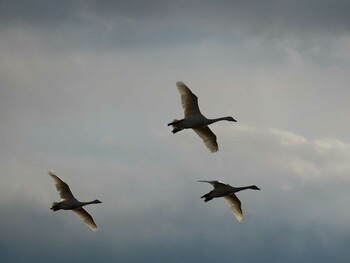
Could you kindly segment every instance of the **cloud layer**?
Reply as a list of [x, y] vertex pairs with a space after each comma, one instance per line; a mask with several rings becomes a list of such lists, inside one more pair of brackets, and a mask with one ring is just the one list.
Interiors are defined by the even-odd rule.
[[[350, 165], [349, 106], [349, 1], [265, 1], [261, 3], [234, 1], [147, 1], [63, 1], [57, 2], [35, 1], [0, 1], [0, 135], [0, 195], [1, 219], [0, 234], [0, 262], [58, 262], [74, 260], [88, 262], [205, 262], [218, 259], [232, 261], [233, 256], [238, 262], [346, 262], [350, 257], [346, 246], [349, 240], [349, 213], [347, 207]], [[210, 155], [198, 136], [190, 130], [173, 135], [166, 125], [171, 119], [182, 117], [179, 95], [174, 83], [182, 79], [199, 98], [200, 108], [207, 117], [232, 115], [239, 123], [217, 123], [211, 127], [218, 137], [219, 151]], [[93, 234], [73, 213], [62, 211], [54, 213], [48, 209], [58, 198], [53, 182], [46, 172], [52, 169], [70, 185], [76, 197], [83, 201], [98, 198], [103, 204], [87, 207], [102, 230]], [[195, 181], [219, 179], [235, 186], [257, 184], [262, 191], [245, 191], [238, 194], [245, 216], [243, 223], [236, 222], [224, 200], [203, 203], [199, 197], [211, 190], [209, 186]]]
[[[64, 160], [59, 155], [54, 158], [56, 164], [65, 164], [61, 177], [70, 183], [72, 189], [77, 196], [85, 199], [100, 198], [104, 204], [88, 208], [102, 229], [96, 236], [70, 212], [53, 213], [49, 209], [50, 200], [57, 200], [58, 196], [50, 179], [44, 172], [33, 168], [35, 161], [39, 162], [38, 169], [48, 164], [45, 156], [31, 156], [26, 164], [21, 160], [20, 167], [26, 167], [26, 176], [20, 176], [21, 182], [15, 181], [2, 190], [4, 228], [2, 230], [4, 247], [11, 252], [19, 238], [28, 248], [14, 259], [21, 261], [21, 255], [38, 259], [43, 256], [37, 248], [42, 245], [41, 240], [48, 240], [43, 248], [48, 254], [55, 255], [54, 247], [58, 246], [65, 257], [82, 257], [122, 260], [136, 262], [169, 259], [171, 263], [181, 259], [188, 261], [198, 262], [212, 257], [219, 248], [222, 259], [228, 259], [234, 255], [244, 263], [259, 258], [275, 261], [286, 260], [287, 255], [293, 254], [293, 260], [304, 262], [319, 260], [321, 256], [330, 260], [340, 260], [349, 256], [343, 246], [335, 246], [334, 243], [345, 244], [349, 237], [347, 225], [350, 215], [344, 208], [346, 204], [350, 148], [348, 144], [334, 139], [318, 139], [311, 142], [299, 135], [271, 128], [259, 129], [243, 125], [231, 126], [212, 127], [218, 135], [221, 149], [217, 156], [208, 155], [199, 138], [189, 132], [184, 132], [177, 140], [163, 133], [150, 135], [167, 144], [161, 151], [170, 157], [161, 161], [152, 157], [154, 153], [137, 151], [131, 162], [120, 157], [98, 160], [102, 157], [89, 158], [82, 156]], [[219, 179], [238, 186], [255, 183], [263, 190], [238, 193], [242, 202], [246, 220], [240, 225], [234, 218], [223, 200], [214, 200], [208, 204], [202, 203], [199, 197], [210, 190], [209, 186], [196, 183], [200, 179]], [[88, 253], [83, 256], [68, 247], [82, 241], [81, 248]], [[12, 177], [20, 174], [17, 166]], [[257, 252], [253, 255], [247, 252], [252, 249]], [[85, 183], [83, 188], [80, 182], [83, 177]], [[57, 228], [67, 230], [57, 233]], [[175, 156], [171, 156], [169, 150], [175, 152]], [[34, 180], [37, 184], [28, 188]], [[134, 255], [135, 247], [140, 253]], [[12, 205], [3, 205], [10, 200]], [[169, 144], [165, 140], [176, 140]], [[113, 151], [117, 152], [121, 149], [117, 147]], [[9, 259], [6, 253], [2, 258]], [[17, 215], [15, 222], [12, 215]], [[12, 195], [7, 191], [10, 187]], [[13, 229], [5, 227], [11, 225]]]

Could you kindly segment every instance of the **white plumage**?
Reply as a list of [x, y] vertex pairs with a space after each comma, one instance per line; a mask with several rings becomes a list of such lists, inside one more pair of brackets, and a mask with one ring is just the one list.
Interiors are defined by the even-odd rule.
[[211, 184], [214, 188], [215, 189], [201, 197], [205, 199], [204, 200], [206, 203], [214, 198], [223, 197], [230, 207], [232, 212], [238, 221], [241, 222], [243, 219], [243, 212], [241, 208], [241, 203], [240, 201], [235, 194], [235, 193], [246, 189], [261, 190], [256, 186], [254, 185], [242, 187], [233, 187], [228, 184], [218, 181], [198, 181], [201, 182], [205, 182]]
[[223, 120], [236, 122], [236, 120], [229, 116], [220, 118], [212, 119], [208, 119], [203, 115], [201, 113], [198, 104], [198, 99], [196, 95], [192, 93], [190, 89], [186, 86], [184, 82], [178, 81], [176, 84], [181, 96], [181, 101], [184, 112], [184, 118], [180, 120], [175, 119], [174, 121], [168, 124], [168, 126], [172, 125], [173, 129], [173, 134], [184, 129], [193, 129], [199, 136], [203, 141], [210, 152], [218, 152], [218, 146], [216, 136], [207, 126], [215, 122]]
[[81, 202], [76, 199], [73, 195], [68, 185], [64, 182], [50, 170], [49, 174], [53, 179], [55, 183], [58, 192], [61, 198], [61, 202], [54, 202], [52, 205], [51, 210], [55, 211], [63, 209], [64, 210], [71, 210], [82, 220], [94, 231], [98, 231], [98, 228], [92, 217], [83, 207], [83, 206], [91, 204], [98, 204], [102, 201], [96, 200], [89, 202]]

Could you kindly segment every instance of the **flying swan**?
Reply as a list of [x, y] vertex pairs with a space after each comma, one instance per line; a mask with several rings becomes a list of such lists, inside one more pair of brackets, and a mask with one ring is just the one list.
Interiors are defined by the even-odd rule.
[[215, 134], [209, 129], [208, 125], [223, 120], [236, 122], [236, 120], [231, 117], [225, 117], [213, 119], [208, 119], [201, 114], [198, 104], [198, 99], [196, 95], [192, 93], [190, 89], [186, 86], [184, 82], [180, 81], [176, 82], [176, 84], [181, 96], [181, 101], [184, 112], [184, 118], [180, 120], [175, 119], [175, 120], [167, 125], [173, 127], [172, 131], [174, 134], [184, 129], [193, 129], [199, 136], [203, 141], [210, 152], [218, 152], [218, 146]]
[[235, 194], [237, 192], [247, 189], [260, 190], [257, 186], [253, 185], [244, 187], [233, 187], [228, 184], [218, 181], [197, 181], [200, 182], [205, 182], [210, 184], [215, 188], [212, 191], [202, 196], [201, 198], [204, 198], [204, 201], [207, 202], [213, 199], [213, 198], [224, 197], [225, 201], [227, 202], [231, 209], [233, 214], [240, 223], [243, 219], [243, 213], [241, 207], [241, 203], [240, 201]]
[[83, 207], [83, 206], [91, 204], [98, 204], [103, 202], [96, 200], [89, 202], [81, 202], [76, 199], [73, 195], [68, 185], [64, 182], [51, 171], [50, 170], [49, 174], [53, 179], [55, 183], [58, 192], [61, 198], [61, 202], [53, 202], [51, 210], [55, 211], [63, 209], [64, 210], [71, 210], [82, 220], [94, 231], [98, 231], [98, 228], [94, 221], [92, 217]]

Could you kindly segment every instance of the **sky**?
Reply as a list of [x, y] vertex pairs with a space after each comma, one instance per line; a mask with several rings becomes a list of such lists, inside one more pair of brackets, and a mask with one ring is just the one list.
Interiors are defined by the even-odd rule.
[[[348, 206], [350, 181], [350, 88], [350, 2], [343, 0], [190, 1], [92, 1], [1, 0], [0, 5], [0, 219], [0, 262], [7, 262], [175, 262], [210, 262], [214, 261], [255, 262], [347, 262], [350, 258], [350, 210]], [[219, 152], [211, 154], [193, 131], [187, 130], [173, 135], [166, 123], [183, 117], [179, 94], [175, 84], [180, 79], [198, 96], [201, 112], [209, 118], [232, 116], [239, 122], [217, 122], [210, 127], [218, 137]], [[100, 199], [103, 203], [86, 207], [101, 230], [93, 232], [70, 211], [50, 211], [51, 203], [60, 199], [53, 182], [48, 173], [52, 169], [61, 179], [69, 184], [75, 196], [82, 201]], [[241, 201], [245, 219], [240, 223], [236, 221], [224, 200], [215, 199], [205, 204], [199, 197], [211, 190], [211, 186], [197, 180], [220, 180], [235, 186], [257, 185], [262, 191], [245, 190], [237, 194]]]

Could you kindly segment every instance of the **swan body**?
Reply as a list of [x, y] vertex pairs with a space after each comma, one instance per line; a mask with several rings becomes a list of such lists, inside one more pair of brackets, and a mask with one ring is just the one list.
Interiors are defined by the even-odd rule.
[[181, 97], [182, 106], [184, 111], [184, 118], [180, 120], [175, 119], [175, 120], [167, 125], [173, 127], [172, 131], [174, 134], [184, 129], [193, 129], [199, 136], [203, 141], [208, 149], [212, 152], [218, 152], [218, 146], [215, 134], [209, 129], [208, 125], [220, 121], [224, 120], [229, 121], [236, 122], [236, 120], [229, 116], [228, 117], [224, 117], [212, 119], [207, 118], [200, 112], [198, 104], [198, 99], [196, 95], [192, 93], [190, 89], [186, 86], [184, 82], [178, 81], [176, 85], [180, 93]]
[[52, 206], [50, 209], [54, 211], [61, 210], [71, 210], [82, 220], [94, 231], [98, 231], [98, 228], [92, 217], [83, 207], [83, 206], [91, 204], [98, 204], [103, 202], [98, 200], [94, 200], [89, 202], [81, 202], [76, 199], [73, 195], [68, 185], [64, 182], [50, 170], [49, 174], [53, 179], [55, 183], [58, 192], [61, 198], [61, 202], [53, 202]]
[[241, 222], [243, 219], [243, 213], [241, 207], [241, 203], [240, 201], [235, 194], [237, 192], [248, 189], [257, 190], [261, 190], [256, 186], [254, 185], [242, 187], [232, 187], [231, 185], [218, 181], [197, 181], [200, 182], [205, 182], [210, 184], [215, 188], [212, 191], [202, 196], [201, 198], [204, 198], [204, 201], [207, 202], [215, 198], [223, 197], [230, 207], [232, 212], [238, 221]]

